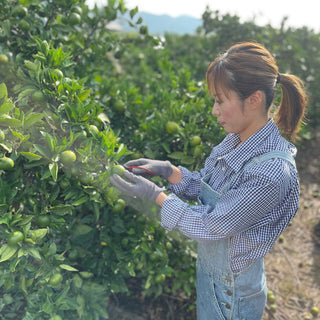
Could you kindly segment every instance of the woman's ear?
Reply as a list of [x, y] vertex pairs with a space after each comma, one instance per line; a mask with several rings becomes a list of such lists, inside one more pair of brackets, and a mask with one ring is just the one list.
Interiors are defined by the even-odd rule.
[[264, 97], [264, 93], [262, 91], [258, 90], [257, 90], [248, 97], [247, 100], [250, 108], [253, 110], [259, 107], [265, 99]]

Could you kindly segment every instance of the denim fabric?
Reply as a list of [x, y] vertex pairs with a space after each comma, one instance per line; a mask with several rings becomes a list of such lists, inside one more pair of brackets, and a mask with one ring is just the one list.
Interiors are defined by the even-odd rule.
[[[267, 289], [263, 258], [258, 259], [246, 269], [236, 273], [232, 272], [229, 259], [230, 245], [230, 238], [224, 238], [220, 240], [211, 240], [198, 242], [197, 275], [197, 320], [258, 320], [262, 318], [267, 298]], [[211, 173], [202, 179], [200, 190], [199, 202], [214, 208], [221, 195], [210, 187], [208, 183], [211, 177]], [[279, 157], [291, 162], [290, 156], [276, 152], [270, 152], [260, 157], [252, 159], [245, 167], [252, 166], [262, 161], [265, 161], [271, 158]], [[222, 190], [227, 190], [233, 179], [231, 179], [229, 184]]]

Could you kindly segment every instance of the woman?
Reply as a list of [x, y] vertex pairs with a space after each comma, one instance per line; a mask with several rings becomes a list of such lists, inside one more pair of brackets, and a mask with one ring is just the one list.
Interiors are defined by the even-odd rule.
[[[198, 242], [197, 275], [197, 318], [201, 320], [214, 319], [257, 320], [262, 318], [266, 300], [266, 284], [263, 259], [297, 212], [299, 200], [299, 181], [294, 158], [296, 154], [296, 147], [281, 136], [280, 132], [291, 140], [295, 138], [304, 115], [306, 99], [301, 80], [294, 75], [280, 74], [274, 58], [262, 45], [255, 43], [241, 43], [233, 46], [226, 52], [215, 59], [209, 66], [206, 74], [208, 89], [214, 100], [212, 113], [229, 134], [225, 138], [218, 146], [214, 147], [201, 172], [191, 172], [181, 166], [175, 167], [168, 161], [141, 159], [130, 161], [125, 165], [132, 172], [126, 171], [123, 179], [118, 176], [111, 176], [111, 182], [122, 191], [130, 196], [143, 197], [154, 201], [161, 206], [161, 225], [168, 230], [176, 229]], [[146, 172], [168, 179], [171, 194], [167, 194], [152, 182], [140, 176]], [[274, 119], [270, 118], [269, 112], [278, 84], [282, 90], [282, 99]], [[197, 205], [190, 205], [182, 199], [193, 201], [198, 200]]]

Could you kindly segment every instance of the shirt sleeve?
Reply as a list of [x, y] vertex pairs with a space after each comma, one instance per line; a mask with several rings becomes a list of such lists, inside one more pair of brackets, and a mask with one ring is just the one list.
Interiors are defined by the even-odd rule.
[[206, 160], [204, 168], [199, 171], [192, 172], [181, 166], [177, 167], [181, 170], [182, 175], [182, 179], [179, 184], [168, 184], [168, 190], [172, 192], [177, 196], [186, 200], [192, 201], [197, 200], [200, 192], [200, 184], [202, 177], [212, 170], [215, 162], [216, 162], [216, 153], [214, 148], [209, 156]]
[[214, 208], [207, 205], [199, 205], [193, 206], [189, 205], [174, 195], [170, 195], [164, 202], [161, 212], [161, 223], [164, 228], [168, 230], [178, 229], [189, 238], [199, 241], [204, 240], [213, 240], [233, 236], [250, 228], [258, 223], [267, 223], [271, 216], [271, 212], [281, 202], [280, 195], [284, 196], [283, 190], [288, 190], [290, 183], [290, 172], [283, 170], [280, 177], [271, 177], [266, 174], [262, 174], [263, 170], [244, 173], [241, 182], [233, 187], [221, 197]]
[[200, 188], [201, 174], [200, 172], [191, 172], [185, 168], [181, 166], [178, 167], [181, 171], [182, 175], [182, 179], [179, 184], [169, 184], [167, 189], [183, 199], [191, 201], [196, 200], [200, 192]]

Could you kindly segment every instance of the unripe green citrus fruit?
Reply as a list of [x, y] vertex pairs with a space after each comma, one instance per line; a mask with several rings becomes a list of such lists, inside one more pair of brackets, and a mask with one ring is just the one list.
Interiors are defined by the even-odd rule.
[[177, 131], [178, 129], [178, 124], [176, 122], [170, 121], [166, 124], [166, 131], [170, 134], [171, 134]]
[[11, 245], [16, 245], [18, 243], [23, 241], [24, 237], [23, 233], [19, 231], [17, 231], [13, 232], [9, 237], [8, 240], [8, 244]]
[[126, 202], [122, 199], [118, 199], [112, 208], [112, 210], [114, 213], [118, 213], [123, 211], [126, 205]]
[[157, 276], [156, 274], [155, 281], [156, 283], [160, 284], [164, 282], [166, 277], [165, 276], [164, 274], [158, 274]]
[[113, 107], [116, 111], [121, 112], [125, 109], [125, 103], [121, 100], [116, 100], [113, 105]]
[[199, 157], [201, 155], [202, 151], [202, 149], [200, 145], [199, 145], [195, 146], [195, 147], [193, 151], [193, 156], [195, 157]]
[[125, 170], [125, 169], [122, 165], [118, 164], [114, 166], [113, 165], [112, 172], [114, 174], [118, 174], [116, 175], [122, 176]]
[[17, 6], [13, 9], [12, 14], [15, 17], [23, 18], [26, 17], [28, 13], [28, 9], [26, 7], [22, 6]]
[[41, 215], [36, 218], [36, 222], [38, 226], [43, 228], [49, 226], [51, 221], [50, 216], [46, 215]]
[[45, 101], [45, 95], [39, 90], [37, 91], [35, 91], [32, 96], [33, 101], [37, 102], [41, 102]]
[[199, 145], [201, 142], [201, 138], [199, 136], [195, 135], [196, 136], [191, 137], [190, 141], [190, 145], [194, 147], [195, 146]]
[[14, 167], [14, 161], [10, 158], [3, 156], [5, 157], [0, 158], [0, 169], [3, 170], [8, 170]]
[[9, 59], [8, 58], [5, 54], [0, 54], [0, 63], [4, 63], [2, 64], [8, 63]]
[[71, 261], [73, 261], [77, 260], [78, 256], [79, 258], [79, 254], [78, 250], [74, 249], [70, 251], [68, 257]]
[[167, 240], [166, 245], [167, 250], [172, 250], [172, 246], [173, 247], [171, 242], [168, 241]]
[[70, 165], [76, 161], [76, 155], [73, 151], [69, 150], [68, 150], [61, 152], [61, 157], [60, 157], [63, 164], [66, 165]]
[[91, 272], [86, 271], [82, 271], [81, 273], [80, 271], [80, 276], [85, 279], [87, 279], [92, 278], [94, 274]]
[[311, 309], [311, 311], [312, 315], [317, 316], [319, 313], [319, 309], [317, 307], [313, 306]]
[[81, 21], [81, 17], [78, 13], [74, 12], [73, 12], [69, 15], [69, 19], [68, 19], [70, 24], [73, 25], [79, 24]]
[[63, 278], [63, 277], [60, 273], [56, 273], [52, 275], [49, 281], [49, 282], [51, 286], [57, 286], [62, 282]]
[[275, 304], [271, 304], [269, 307], [271, 312], [276, 312], [276, 308], [277, 309]]
[[18, 24], [19, 28], [24, 31], [29, 31], [30, 29], [31, 28], [29, 23], [25, 20], [20, 20]]

